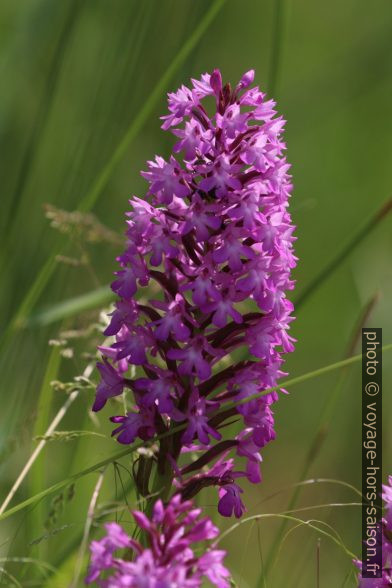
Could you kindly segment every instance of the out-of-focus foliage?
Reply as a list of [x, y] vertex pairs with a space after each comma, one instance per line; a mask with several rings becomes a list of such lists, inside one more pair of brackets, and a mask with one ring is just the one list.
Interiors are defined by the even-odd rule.
[[[9, 330], [1, 346], [0, 495], [4, 498], [45, 428], [67, 397], [64, 387], [50, 388], [50, 379], [68, 381], [81, 374], [100, 337], [94, 327], [99, 315], [90, 308], [108, 299], [103, 289], [110, 280], [121, 241], [128, 196], [144, 194], [145, 184], [139, 173], [148, 157], [169, 152], [168, 137], [160, 131], [159, 117], [166, 109], [164, 93], [104, 184], [93, 209], [94, 217], [70, 217], [57, 210], [74, 211], [92, 187], [156, 85], [211, 7], [211, 0], [98, 0], [87, 2], [79, 0], [2, 0], [0, 7], [0, 36], [1, 250], [1, 328], [4, 333], [51, 254], [58, 251], [55, 270], [30, 312], [35, 316], [68, 299], [98, 291], [77, 316], [70, 310], [62, 321], [42, 326], [32, 319], [29, 327]], [[295, 185], [292, 209], [297, 228], [299, 265], [296, 274], [298, 294], [391, 194], [392, 144], [392, 6], [389, 0], [380, 0], [371, 6], [364, 0], [322, 1], [228, 0], [170, 80], [167, 90], [218, 66], [227, 80], [236, 81], [245, 70], [256, 68], [256, 82], [268, 91], [271, 80], [275, 2], [281, 1], [284, 15], [275, 92], [280, 110], [288, 121], [286, 137]], [[370, 234], [344, 263], [300, 309], [293, 331], [299, 343], [287, 366], [293, 376], [342, 358], [361, 310], [377, 291], [381, 294], [369, 320], [373, 326], [383, 326], [385, 342], [392, 340], [392, 323], [388, 305], [392, 292], [391, 259], [391, 224], [388, 218]], [[8, 567], [22, 585], [69, 586], [89, 502], [98, 476], [91, 475], [71, 489], [0, 525], [1, 556], [39, 557], [62, 570], [57, 577], [44, 582], [42, 570], [27, 563]], [[340, 377], [335, 373], [295, 388], [276, 406], [278, 438], [264, 453], [263, 486], [248, 489], [254, 507], [249, 514], [284, 511], [290, 496], [287, 490], [264, 504], [265, 497], [297, 481], [323, 406]], [[309, 475], [360, 484], [360, 369], [358, 364], [347, 373], [325, 445]], [[14, 499], [20, 500], [114, 452], [114, 441], [86, 434], [76, 434], [65, 442], [53, 437]], [[266, 558], [279, 522], [266, 520], [253, 527], [245, 525], [226, 539], [231, 569], [242, 587], [256, 585], [262, 558]], [[286, 536], [269, 586], [315, 586], [317, 533], [303, 527]], [[129, 488], [130, 458], [107, 470], [92, 532], [107, 510], [124, 504], [123, 490]], [[327, 521], [341, 534], [351, 551], [360, 551], [360, 519], [358, 507], [310, 511], [309, 516]], [[109, 433], [104, 415], [99, 424], [86, 416], [93, 396], [88, 385], [83, 388], [58, 429], [66, 431]], [[349, 558], [323, 538], [321, 545], [321, 575], [324, 586], [341, 586], [350, 569]], [[356, 501], [350, 490], [331, 484], [310, 485], [303, 493], [300, 505]], [[391, 428], [385, 426], [385, 471], [392, 472]], [[213, 515], [212, 494], [200, 499]], [[391, 360], [385, 356], [385, 382], [391, 375]], [[385, 395], [385, 416], [391, 413], [391, 399]], [[61, 346], [47, 345], [54, 338]], [[131, 490], [126, 499], [136, 501]]]

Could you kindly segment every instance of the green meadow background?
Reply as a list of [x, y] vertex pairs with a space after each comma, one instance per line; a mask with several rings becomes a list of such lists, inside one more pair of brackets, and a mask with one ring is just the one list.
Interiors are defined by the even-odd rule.
[[[358, 352], [358, 324], [383, 327], [384, 344], [392, 341], [391, 221], [388, 216], [372, 224], [372, 219], [391, 196], [392, 144], [392, 5], [390, 0], [329, 0], [217, 0], [0, 0], [1, 287], [0, 428], [0, 503], [6, 496], [47, 427], [69, 397], [69, 392], [50, 386], [53, 380], [68, 382], [83, 372], [100, 337], [95, 328], [100, 310], [110, 305], [109, 285], [121, 245], [128, 196], [144, 194], [146, 186], [138, 171], [157, 153], [167, 156], [174, 140], [160, 129], [159, 116], [165, 113], [165, 93], [219, 66], [226, 81], [236, 82], [242, 73], [254, 67], [258, 84], [277, 99], [279, 110], [287, 120], [286, 138], [295, 186], [291, 207], [297, 230], [296, 300], [301, 299], [292, 331], [299, 343], [287, 363], [287, 371], [294, 377], [343, 359], [347, 353]], [[325, 533], [332, 535], [351, 552], [360, 555], [360, 507], [342, 505], [361, 501], [350, 485], [360, 488], [361, 383], [359, 363], [293, 386], [275, 407], [277, 439], [263, 451], [263, 485], [245, 488], [249, 515], [287, 512], [295, 482], [313, 479], [331, 479], [304, 485], [294, 515], [319, 528], [292, 522], [282, 531], [280, 518], [267, 516], [234, 529], [223, 542], [235, 581], [242, 588], [338, 587], [355, 585], [350, 556]], [[0, 585], [57, 588], [83, 586], [87, 539], [101, 534], [102, 521], [116, 516], [131, 528], [123, 494], [132, 506], [136, 501], [130, 478], [131, 458], [126, 456], [100, 474], [96, 471], [0, 522]], [[49, 440], [11, 501], [11, 507], [119, 450], [119, 446], [110, 438], [109, 409], [94, 420], [89, 413], [94, 391], [83, 387], [55, 430], [84, 432]], [[384, 473], [392, 473], [391, 393], [391, 353], [384, 356]], [[45, 216], [48, 204], [69, 212], [93, 213], [95, 218], [78, 216], [70, 232], [62, 232]], [[204, 492], [198, 500], [217, 521], [215, 491]], [[322, 421], [325, 441], [310, 466], [308, 454]], [[86, 516], [92, 495], [99, 481], [103, 481], [93, 516]], [[306, 290], [332, 261], [336, 260], [311, 292]], [[69, 341], [60, 347], [52, 344], [65, 338]], [[234, 521], [219, 520], [224, 529]], [[340, 255], [351, 242], [350, 253]]]

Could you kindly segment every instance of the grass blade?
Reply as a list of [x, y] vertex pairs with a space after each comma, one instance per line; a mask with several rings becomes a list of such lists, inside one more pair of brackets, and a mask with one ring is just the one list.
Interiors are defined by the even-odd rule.
[[282, 63], [283, 45], [285, 31], [285, 27], [287, 15], [287, 0], [275, 0], [273, 20], [274, 18], [270, 65], [268, 80], [268, 91], [271, 98], [276, 98], [276, 95]]
[[73, 0], [69, 4], [62, 29], [59, 36], [53, 55], [46, 78], [46, 86], [43, 94], [29, 139], [23, 156], [18, 175], [18, 181], [11, 200], [11, 205], [4, 226], [9, 226], [10, 222], [15, 220], [29, 176], [35, 160], [40, 140], [50, 116], [52, 106], [62, 65], [78, 14], [77, 10], [78, 0]]
[[306, 288], [300, 294], [295, 302], [296, 311], [298, 310], [321, 285], [346, 259], [352, 252], [370, 233], [390, 212], [392, 208], [392, 198], [383, 204], [383, 205], [366, 223], [351, 239], [346, 245], [324, 268]]
[[[328, 537], [346, 553], [351, 559], [356, 557], [344, 544], [336, 534], [335, 530], [323, 521], [317, 520], [305, 520], [282, 513], [263, 513], [261, 514], [255, 515], [242, 519], [223, 532], [213, 544], [213, 547], [217, 545], [228, 535], [239, 527], [246, 523], [263, 519], [272, 518], [279, 518], [286, 519], [290, 522], [296, 523], [300, 526], [306, 526]], [[316, 527], [313, 523], [316, 522], [331, 529], [335, 533], [333, 534], [325, 531], [320, 527]]]
[[105, 305], [115, 299], [113, 292], [106, 286], [105, 286], [86, 293], [82, 295], [68, 299], [32, 314], [27, 318], [24, 324], [27, 327], [42, 327], [72, 316], [74, 316], [82, 312], [96, 308]]
[[226, 1], [227, 0], [217, 0], [211, 6], [198, 26], [180, 50], [147, 99], [136, 117], [132, 122], [110, 159], [93, 185], [91, 189], [82, 200], [78, 208], [80, 211], [85, 212], [92, 209], [112, 174], [114, 169], [125, 153], [130, 144], [139, 132], [144, 124], [148, 119], [156, 104], [162, 96], [167, 88], [170, 81], [204, 33]]
[[[14, 484], [0, 507], [0, 518], [3, 513], [26, 477], [47, 442], [46, 439], [42, 439], [26, 463]], [[59, 423], [65, 415], [71, 405], [79, 394], [79, 390], [76, 390], [71, 393], [64, 404], [58, 412], [45, 433], [45, 437], [50, 436], [56, 428]], [[89, 377], [93, 369], [93, 365], [88, 365], [84, 372], [84, 377]]]
[[[79, 211], [86, 212], [92, 209], [106, 185], [116, 166], [124, 155], [127, 149], [153, 111], [155, 105], [162, 96], [172, 78], [208, 28], [227, 0], [215, 0], [210, 7], [192, 34], [177, 53], [173, 61], [159, 80], [137, 115], [133, 120], [118, 146], [89, 191], [81, 201], [78, 207]], [[3, 344], [7, 340], [14, 330], [24, 325], [26, 318], [30, 313], [53, 273], [56, 266], [56, 258], [62, 247], [58, 245], [39, 273], [19, 307], [15, 315], [9, 324], [2, 339]]]
[[82, 571], [83, 563], [88, 546], [88, 542], [93, 521], [96, 506], [104, 478], [105, 471], [102, 471], [95, 486], [94, 491], [89, 504], [85, 526], [83, 534], [83, 538], [80, 547], [75, 568], [74, 578], [69, 588], [77, 588]]
[[[37, 408], [37, 416], [34, 427], [33, 434], [33, 438], [43, 434], [47, 430], [52, 402], [53, 394], [53, 389], [50, 383], [57, 378], [61, 362], [60, 348], [54, 345], [51, 350], [43, 380], [39, 396]], [[32, 472], [30, 479], [30, 494], [33, 495], [37, 493], [45, 487], [45, 469], [42, 460], [37, 459], [35, 467]], [[33, 512], [34, 520], [33, 527], [40, 528], [42, 525], [42, 512], [40, 508], [36, 508]]]

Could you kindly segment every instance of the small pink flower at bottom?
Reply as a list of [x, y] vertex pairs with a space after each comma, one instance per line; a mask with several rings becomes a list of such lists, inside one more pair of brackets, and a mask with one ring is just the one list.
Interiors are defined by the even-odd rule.
[[[229, 573], [222, 563], [226, 552], [211, 547], [206, 549], [200, 557], [193, 551], [195, 543], [216, 538], [219, 532], [207, 516], [200, 519], [201, 509], [194, 508], [191, 501], [182, 501], [180, 495], [175, 495], [165, 507], [160, 499], [154, 506], [151, 520], [142, 512], [134, 511], [133, 515], [137, 526], [147, 537], [147, 547], [144, 547], [125, 533], [120, 526], [114, 523], [106, 525], [107, 535], [99, 541], [93, 541], [90, 546], [91, 558], [86, 584], [95, 583], [102, 588], [200, 588], [205, 579], [218, 588], [229, 588]], [[126, 559], [121, 557], [118, 550], [128, 550]], [[129, 550], [135, 554], [131, 562], [129, 559]]]

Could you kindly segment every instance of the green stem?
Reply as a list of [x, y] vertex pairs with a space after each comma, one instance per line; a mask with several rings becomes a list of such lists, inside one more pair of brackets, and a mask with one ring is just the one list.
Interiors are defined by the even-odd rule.
[[[160, 498], [165, 504], [168, 500], [173, 486], [172, 484], [173, 480], [173, 472], [169, 462], [165, 461], [165, 465], [164, 472], [159, 472], [157, 466], [156, 468], [151, 493], [147, 500], [145, 511], [146, 516], [151, 519], [155, 502]], [[150, 547], [149, 540], [149, 534], [146, 532], [142, 532], [140, 539], [141, 543], [144, 547]]]
[[165, 471], [161, 474], [156, 467], [156, 469], [153, 484], [151, 491], [151, 496], [147, 502], [146, 513], [149, 517], [151, 514], [153, 505], [159, 497], [164, 503], [168, 501], [171, 491], [173, 487], [172, 483], [173, 481], [173, 472], [168, 461], [165, 465]]

